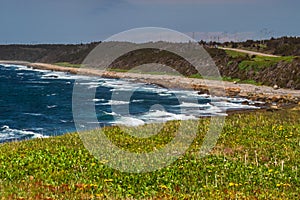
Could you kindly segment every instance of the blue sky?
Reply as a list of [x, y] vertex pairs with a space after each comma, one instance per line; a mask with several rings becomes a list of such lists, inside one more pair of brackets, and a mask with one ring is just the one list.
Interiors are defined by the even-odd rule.
[[[206, 39], [218, 34], [232, 38], [241, 38], [245, 36], [258, 38], [266, 36], [299, 35], [300, 31], [300, 0], [294, 0], [188, 0], [184, 1], [178, 0], [0, 0], [0, 44], [13, 43], [77, 43], [104, 40], [112, 35], [129, 29], [141, 27], [160, 27], [167, 28], [182, 32], [190, 35], [194, 32], [195, 39]], [[262, 29], [268, 30], [263, 34]]]

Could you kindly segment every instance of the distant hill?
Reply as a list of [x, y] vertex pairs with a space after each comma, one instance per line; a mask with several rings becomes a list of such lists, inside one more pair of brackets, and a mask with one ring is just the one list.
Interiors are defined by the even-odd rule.
[[84, 58], [88, 55], [90, 51], [96, 47], [100, 43], [91, 43], [89, 44], [68, 45], [58, 44], [50, 44], [28, 45], [0, 45], [0, 60], [18, 60], [32, 62], [57, 63], [60, 62], [68, 62], [78, 64], [82, 62]]
[[[262, 41], [249, 41], [238, 43], [231, 42], [222, 44], [210, 42], [211, 43], [200, 42], [205, 48], [214, 60], [225, 80], [242, 82], [267, 85], [271, 86], [276, 85], [285, 88], [300, 89], [300, 60], [298, 56], [300, 55], [300, 38], [292, 38], [285, 37], [281, 38]], [[0, 45], [0, 60], [18, 60], [32, 62], [39, 62], [57, 64], [62, 63], [66, 66], [74, 66], [77, 64], [81, 64], [86, 57], [100, 42], [95, 42], [88, 44], [66, 45], [53, 44], [27, 45]], [[184, 75], [191, 77], [198, 77], [194, 68], [183, 59], [173, 54], [168, 53], [164, 51], [157, 51], [154, 49], [145, 49], [129, 53], [117, 59], [111, 66], [115, 70], [119, 69], [125, 71], [131, 68], [142, 64], [151, 63], [160, 63], [172, 67]], [[250, 56], [245, 54], [222, 50], [215, 48], [215, 45], [220, 45], [230, 47], [246, 49], [266, 53], [281, 55], [282, 57], [276, 58], [272, 58], [257, 56]]]

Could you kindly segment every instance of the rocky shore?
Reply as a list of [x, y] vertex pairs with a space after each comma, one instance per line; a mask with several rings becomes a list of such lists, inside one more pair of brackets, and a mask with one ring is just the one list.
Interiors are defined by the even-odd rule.
[[117, 72], [83, 68], [77, 68], [63, 67], [55, 65], [42, 63], [32, 63], [16, 61], [0, 61], [0, 63], [7, 64], [13, 64], [24, 65], [36, 69], [40, 69], [66, 72], [74, 74], [87, 75], [99, 76], [107, 78], [113, 78], [128, 79], [132, 81], [141, 82], [151, 84], [156, 84], [167, 88], [188, 89], [198, 91], [199, 94], [209, 93], [217, 96], [240, 97], [256, 101], [266, 102], [271, 107], [275, 109], [288, 105], [300, 104], [300, 91], [296, 90], [276, 88], [265, 86], [259, 86], [248, 84], [242, 84], [231, 82], [216, 80], [209, 80], [190, 78], [180, 76], [162, 75]]

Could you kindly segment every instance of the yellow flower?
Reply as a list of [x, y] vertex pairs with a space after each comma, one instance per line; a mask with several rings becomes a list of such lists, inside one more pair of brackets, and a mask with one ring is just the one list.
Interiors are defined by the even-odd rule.
[[169, 188], [165, 185], [160, 185], [160, 188], [163, 189], [167, 189]]
[[103, 160], [99, 162], [102, 164], [105, 164], [109, 162], [107, 160]]
[[104, 182], [112, 182], [114, 180], [112, 179], [104, 179]]
[[99, 186], [96, 184], [92, 184], [89, 186], [94, 187], [95, 187], [95, 188]]
[[277, 187], [280, 187], [282, 185], [280, 184], [276, 184]]
[[268, 171], [269, 173], [273, 172], [273, 169], [271, 169]]
[[91, 165], [92, 167], [96, 165], [96, 163], [92, 163]]
[[234, 186], [235, 184], [231, 182], [230, 181], [229, 186]]

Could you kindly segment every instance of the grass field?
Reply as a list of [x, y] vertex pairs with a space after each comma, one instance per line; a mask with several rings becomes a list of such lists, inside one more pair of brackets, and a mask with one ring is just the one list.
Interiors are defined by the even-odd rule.
[[[299, 169], [300, 165], [300, 112], [299, 108], [269, 112], [256, 112], [232, 115], [227, 117], [225, 126], [216, 146], [210, 154], [204, 158], [199, 158], [197, 154], [209, 124], [209, 119], [199, 119], [198, 135], [186, 153], [170, 166], [154, 172], [138, 174], [123, 173], [110, 168], [104, 164], [108, 161], [95, 159], [84, 147], [77, 133], [43, 139], [37, 139], [26, 141], [0, 144], [0, 192], [2, 199], [299, 199], [300, 189]], [[115, 145], [127, 150], [138, 152], [151, 150], [162, 147], [174, 137], [174, 132], [180, 122], [176, 121], [167, 123], [160, 134], [149, 139], [137, 139], [125, 134], [117, 127], [112, 127], [105, 130], [106, 135], [113, 140]]]
[[[284, 62], [291, 63], [295, 57], [296, 56], [284, 56], [278, 57], [258, 56], [249, 56], [248, 54], [240, 52], [238, 52], [230, 50], [225, 50], [226, 54], [230, 56], [232, 58], [241, 58], [244, 60], [239, 63], [239, 68], [243, 70], [252, 70], [250, 69], [257, 71], [273, 66], [279, 62]], [[228, 63], [229, 65], [231, 64], [229, 63]]]

